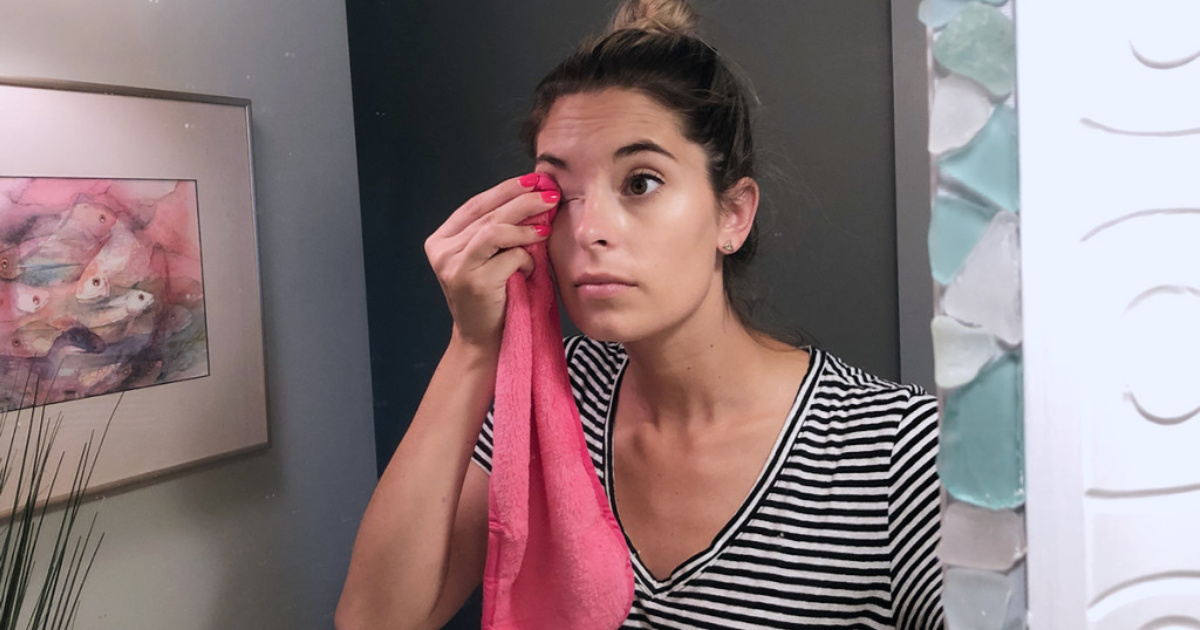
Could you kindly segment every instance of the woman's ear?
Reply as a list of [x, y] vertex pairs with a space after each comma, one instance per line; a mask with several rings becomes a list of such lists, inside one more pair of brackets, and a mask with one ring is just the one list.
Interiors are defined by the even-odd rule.
[[719, 228], [717, 247], [720, 252], [727, 255], [736, 252], [745, 241], [755, 220], [759, 199], [759, 188], [757, 183], [752, 177], [743, 177], [724, 194], [721, 201], [722, 211]]

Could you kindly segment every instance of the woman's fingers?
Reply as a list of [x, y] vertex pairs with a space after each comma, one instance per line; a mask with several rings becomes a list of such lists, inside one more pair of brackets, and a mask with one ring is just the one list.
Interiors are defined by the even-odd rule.
[[497, 282], [506, 283], [509, 277], [518, 270], [527, 276], [534, 270], [534, 259], [525, 249], [517, 247], [502, 251], [493, 257], [488, 274]]
[[549, 226], [522, 226], [496, 223], [480, 228], [464, 249], [464, 253], [473, 264], [478, 265], [485, 264], [504, 250], [526, 246], [545, 240], [550, 234]]
[[536, 182], [528, 186], [523, 185], [520, 178], [512, 178], [475, 195], [453, 212], [450, 216], [434, 233], [433, 237], [447, 237], [461, 232], [481, 217], [503, 204], [517, 197], [522, 193], [531, 191]]
[[480, 220], [516, 224], [548, 211], [561, 202], [561, 193], [556, 190], [547, 190], [526, 193], [498, 207]]
[[446, 237], [460, 232], [485, 215], [526, 193], [551, 187], [557, 193], [557, 185], [549, 176], [539, 173], [531, 173], [524, 176], [506, 180], [497, 185], [474, 196], [456, 210], [434, 234], [436, 236]]
[[561, 196], [553, 179], [543, 174], [534, 173], [523, 177], [507, 180], [477, 195], [455, 211], [447, 221], [425, 241], [426, 252], [446, 296], [457, 330], [464, 340], [490, 348], [498, 347], [502, 327], [508, 277], [519, 270], [527, 275], [533, 271], [534, 259], [523, 247], [545, 240], [550, 234], [549, 226], [518, 225], [530, 218], [546, 212], [559, 203]]
[[560, 195], [555, 190], [523, 194], [480, 217], [459, 232], [443, 236], [436, 232], [427, 242], [427, 252], [437, 268], [437, 255], [464, 255], [476, 262], [489, 258], [500, 249], [529, 244], [538, 240], [532, 236], [537, 234], [535, 226], [521, 226], [515, 225], [549, 210], [559, 201]]
[[532, 272], [534, 264], [532, 256], [522, 247], [513, 247], [499, 252], [484, 265], [475, 269], [470, 274], [460, 274], [443, 281], [443, 287], [456, 329], [464, 342], [493, 350], [498, 350], [502, 333], [505, 306], [507, 302], [506, 285], [509, 277], [519, 270], [527, 274]]

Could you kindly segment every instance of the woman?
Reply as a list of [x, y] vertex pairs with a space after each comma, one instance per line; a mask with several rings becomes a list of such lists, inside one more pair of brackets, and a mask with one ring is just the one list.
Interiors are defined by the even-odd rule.
[[[696, 17], [684, 0], [633, 0], [620, 7], [609, 35], [584, 45], [541, 82], [524, 134], [539, 172], [556, 180], [561, 190], [534, 192], [536, 174], [502, 182], [464, 204], [425, 242], [454, 319], [452, 338], [403, 441], [375, 492], [362, 523], [338, 613], [339, 628], [440, 628], [481, 580], [487, 543], [487, 476], [490, 464], [490, 407], [503, 321], [506, 278], [534, 265], [522, 246], [546, 240], [565, 311], [585, 336], [567, 340], [568, 365], [590, 453], [631, 549], [637, 593], [626, 627], [853, 627], [923, 629], [941, 627], [940, 574], [934, 553], [938, 537], [937, 424], [935, 400], [914, 387], [903, 387], [866, 374], [817, 349], [793, 347], [757, 329], [737, 298], [737, 277], [754, 254], [759, 195], [748, 109], [741, 84], [716, 51], [692, 34]], [[560, 206], [550, 230], [517, 224], [556, 205]]]

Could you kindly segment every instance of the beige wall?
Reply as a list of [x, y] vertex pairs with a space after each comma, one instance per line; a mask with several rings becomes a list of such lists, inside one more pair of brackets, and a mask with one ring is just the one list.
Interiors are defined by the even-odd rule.
[[0, 74], [114, 84], [252, 98], [272, 446], [269, 450], [196, 469], [106, 496], [99, 523], [107, 538], [85, 590], [78, 629], [153, 629], [328, 628], [357, 523], [374, 482], [372, 414], [361, 240], [344, 4], [339, 0], [292, 2], [285, 0], [7, 0], [0, 9]]

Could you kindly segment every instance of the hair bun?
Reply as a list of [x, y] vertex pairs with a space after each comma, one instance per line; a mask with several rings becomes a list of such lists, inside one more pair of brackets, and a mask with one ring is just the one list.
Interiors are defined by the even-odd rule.
[[686, 0], [624, 0], [615, 13], [610, 30], [635, 29], [660, 33], [668, 35], [679, 35], [696, 36], [699, 17]]

